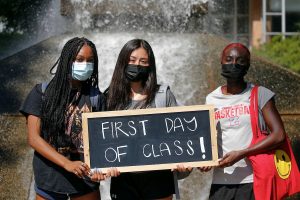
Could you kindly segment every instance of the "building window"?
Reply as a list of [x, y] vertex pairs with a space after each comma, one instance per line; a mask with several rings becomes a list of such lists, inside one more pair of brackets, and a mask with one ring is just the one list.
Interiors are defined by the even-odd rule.
[[273, 36], [277, 35], [281, 35], [284, 37], [299, 34], [296, 32], [300, 30], [300, 0], [263, 0], [263, 34], [262, 41], [263, 43], [270, 40]]
[[286, 0], [286, 31], [289, 32], [295, 32], [300, 31], [300, 1], [298, 0]]
[[249, 0], [214, 0], [209, 2], [209, 8], [210, 12], [209, 13], [211, 18], [215, 19], [218, 23], [213, 24], [218, 26], [217, 31], [212, 31], [224, 36], [229, 40], [233, 42], [240, 42], [244, 44], [249, 46], [250, 35], [249, 20], [249, 10], [250, 4]]

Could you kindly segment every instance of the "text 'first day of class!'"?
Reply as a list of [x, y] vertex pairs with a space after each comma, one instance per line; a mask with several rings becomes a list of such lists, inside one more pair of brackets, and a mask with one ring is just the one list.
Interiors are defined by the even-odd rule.
[[208, 110], [203, 110], [199, 111], [175, 112], [120, 116], [98, 117], [88, 119], [89, 155], [91, 168], [100, 168], [138, 165], [150, 165], [172, 163], [204, 161], [212, 160], [212, 144], [210, 119]]

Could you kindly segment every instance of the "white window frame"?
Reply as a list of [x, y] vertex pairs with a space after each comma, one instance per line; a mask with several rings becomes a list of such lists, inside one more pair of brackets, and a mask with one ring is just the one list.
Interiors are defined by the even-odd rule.
[[[296, 35], [299, 33], [295, 32], [286, 32], [286, 0], [281, 0], [281, 12], [267, 12], [267, 0], [263, 0], [262, 13], [262, 38], [261, 42], [264, 43], [267, 41], [267, 37], [269, 36], [282, 35], [283, 39], [287, 36]], [[267, 17], [269, 16], [281, 16], [281, 32], [268, 32], [267, 29]]]

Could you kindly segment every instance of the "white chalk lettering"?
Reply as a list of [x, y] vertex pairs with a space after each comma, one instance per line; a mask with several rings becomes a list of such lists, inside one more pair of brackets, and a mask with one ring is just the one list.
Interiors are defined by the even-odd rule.
[[202, 158], [205, 159], [206, 158], [205, 151], [204, 141], [203, 137], [198, 138], [200, 139], [200, 147], [201, 151], [203, 154], [202, 153]]
[[[105, 157], [108, 162], [115, 162], [117, 158], [117, 152], [114, 150], [116, 149], [114, 149], [110, 147], [111, 148], [107, 148], [105, 151]], [[109, 150], [112, 150], [110, 152], [114, 152], [112, 153], [110, 153], [109, 154]], [[110, 159], [113, 158], [112, 160]]]
[[[129, 133], [132, 137], [133, 136], [136, 135], [136, 131], [137, 132], [135, 127], [133, 126], [134, 125], [134, 121], [129, 121], [128, 124], [128, 126], [134, 130], [133, 134], [130, 130]], [[131, 124], [132, 124], [132, 125], [131, 125]]]
[[176, 140], [172, 142], [164, 142], [157, 144], [145, 144], [143, 147], [143, 155], [146, 159], [147, 158], [166, 157], [176, 155], [176, 156], [180, 156], [184, 154], [187, 156], [193, 156], [194, 154], [193, 144], [191, 140], [189, 140], [183, 143], [178, 140]]
[[165, 122], [166, 130], [167, 133], [179, 131], [182, 132], [187, 132], [187, 130], [192, 131], [196, 131], [198, 127], [197, 121], [195, 116], [189, 120], [185, 118], [176, 117], [175, 119], [165, 118]]
[[110, 147], [105, 150], [105, 159], [109, 162], [115, 162], [117, 159], [119, 163], [120, 161], [121, 163], [121, 159], [120, 156], [122, 155], [126, 155], [127, 153], [126, 151], [121, 153], [120, 150], [124, 150], [122, 149], [129, 147], [126, 145], [122, 145], [124, 146], [118, 146], [116, 150], [114, 148]]
[[188, 140], [187, 145], [189, 149], [187, 149], [187, 153], [190, 155], [194, 155], [194, 149], [192, 147], [192, 141], [190, 140]]
[[160, 157], [160, 155], [156, 154], [155, 155], [154, 145], [152, 145], [153, 158], [154, 157]]
[[139, 121], [139, 123], [141, 123], [143, 127], [143, 133], [145, 137], [146, 135], [146, 133], [145, 122], [148, 122], [148, 120], [142, 120], [144, 121]]
[[132, 119], [131, 121], [123, 122], [125, 121], [106, 122], [102, 122], [101, 125], [101, 131], [102, 137], [104, 140], [109, 138], [111, 138], [107, 136], [111, 136], [112, 139], [115, 139], [123, 136], [128, 137], [137, 135], [139, 133], [145, 136], [147, 135], [147, 122], [150, 120], [133, 121]]
[[150, 144], [146, 144], [145, 146], [144, 144], [143, 151], [143, 155], [147, 158], [151, 156], [153, 154], [149, 153], [148, 155], [145, 154], [145, 150], [146, 146], [149, 146], [150, 148]]
[[181, 128], [184, 133], [184, 128], [181, 120], [178, 116], [174, 121], [174, 132], [176, 132], [176, 128]]
[[122, 127], [122, 122], [115, 122], [115, 134], [118, 139], [118, 130], [122, 133], [128, 137], [130, 136], [124, 131], [119, 127]]
[[114, 135], [114, 124], [115, 123], [111, 122], [111, 130], [112, 138], [116, 137]]
[[[167, 151], [169, 156], [171, 155], [170, 149], [168, 145], [169, 144], [163, 143], [161, 143], [159, 147], [161, 156], [163, 156], [163, 152], [166, 151]], [[164, 146], [166, 147], [163, 147]]]
[[[171, 133], [169, 132], [171, 131], [173, 127], [173, 123], [172, 119], [166, 118], [165, 117], [165, 122], [167, 133]], [[171, 126], [169, 126], [170, 124], [171, 122]]]
[[[108, 127], [103, 126], [106, 124], [109, 124], [109, 122], [104, 122], [100, 125], [102, 125], [102, 136], [104, 140], [105, 138], [105, 130], [110, 128]], [[113, 138], [113, 133], [112, 136]]]
[[127, 145], [125, 145], [117, 147], [118, 159], [119, 162], [121, 162], [120, 156], [122, 155], [126, 155], [127, 154], [126, 151], [122, 153], [120, 153], [120, 149], [128, 148], [127, 147]]
[[[180, 145], [180, 141], [176, 140], [174, 142], [174, 146], [178, 148], [180, 152], [178, 152], [175, 148], [175, 154], [178, 155], [182, 155], [183, 154], [183, 150], [181, 146]], [[177, 143], [179, 144], [176, 144]]]
[[194, 129], [190, 129], [188, 125], [187, 128], [187, 129], [191, 131], [195, 131], [197, 128], [197, 121], [195, 116], [189, 121], [184, 118], [184, 121], [189, 124], [193, 122], [194, 122]]

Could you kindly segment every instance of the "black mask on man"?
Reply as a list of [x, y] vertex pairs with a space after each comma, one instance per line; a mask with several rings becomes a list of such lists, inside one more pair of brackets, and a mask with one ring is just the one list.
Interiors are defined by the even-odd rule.
[[131, 81], [135, 82], [142, 81], [146, 81], [148, 78], [149, 73], [151, 70], [149, 66], [145, 67], [145, 66], [129, 64], [128, 65], [125, 70], [126, 77]]
[[238, 64], [222, 64], [222, 70], [221, 75], [226, 78], [239, 79], [243, 78], [247, 73], [248, 69], [248, 66], [246, 66]]

